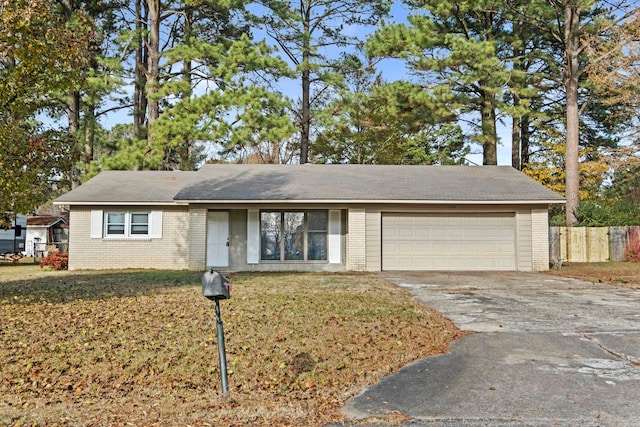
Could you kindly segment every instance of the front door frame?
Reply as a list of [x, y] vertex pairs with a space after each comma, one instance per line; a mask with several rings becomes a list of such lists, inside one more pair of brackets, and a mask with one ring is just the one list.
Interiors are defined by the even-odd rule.
[[230, 246], [229, 219], [229, 211], [208, 211], [207, 216], [206, 258], [206, 267], [218, 267], [225, 268], [229, 267], [229, 250]]

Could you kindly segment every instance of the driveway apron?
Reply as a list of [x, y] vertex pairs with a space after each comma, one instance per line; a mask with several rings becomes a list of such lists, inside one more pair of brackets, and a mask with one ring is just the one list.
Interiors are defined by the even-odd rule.
[[451, 344], [446, 354], [429, 357], [410, 364], [348, 401], [342, 411], [352, 419], [400, 413], [412, 418], [412, 426], [640, 426], [640, 291], [562, 278], [540, 273], [383, 273], [386, 279], [411, 291], [417, 300], [437, 310], [450, 319], [460, 328], [472, 333]]

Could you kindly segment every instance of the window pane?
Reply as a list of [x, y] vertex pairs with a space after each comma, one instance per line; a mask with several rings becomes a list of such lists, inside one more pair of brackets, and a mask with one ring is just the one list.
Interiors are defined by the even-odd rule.
[[284, 212], [284, 242], [285, 260], [304, 260], [304, 212]]
[[125, 213], [107, 213], [107, 234], [110, 235], [112, 234], [117, 235], [125, 235]]
[[327, 260], [327, 236], [326, 232], [309, 232], [308, 239], [308, 260]]
[[136, 225], [132, 224], [131, 227], [131, 234], [144, 235], [148, 234], [148, 227], [146, 224], [142, 225]]
[[148, 234], [148, 219], [149, 213], [131, 213], [131, 235], [144, 235]]
[[321, 211], [319, 212], [308, 212], [308, 231], [327, 231], [328, 215], [328, 211]]
[[281, 212], [261, 212], [261, 260], [280, 260], [281, 225]]

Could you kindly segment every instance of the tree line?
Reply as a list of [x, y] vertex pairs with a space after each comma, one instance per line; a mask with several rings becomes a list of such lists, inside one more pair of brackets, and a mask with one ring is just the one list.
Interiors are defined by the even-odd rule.
[[559, 0], [469, 0], [445, 2], [437, 0], [261, 0], [254, 2], [243, 0], [0, 0], [0, 211], [25, 212], [105, 169], [193, 170], [203, 162], [426, 164], [467, 164], [470, 152], [481, 152], [483, 165], [496, 165], [499, 144], [511, 144], [512, 165], [567, 197], [566, 224], [579, 222], [579, 201], [609, 198], [637, 200], [638, 153], [635, 136], [638, 107], [638, 14], [633, 1]]

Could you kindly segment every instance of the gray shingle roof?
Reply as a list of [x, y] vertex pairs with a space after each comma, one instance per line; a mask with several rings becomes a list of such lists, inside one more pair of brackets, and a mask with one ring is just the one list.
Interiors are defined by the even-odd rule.
[[564, 198], [509, 166], [403, 166], [381, 165], [229, 165], [205, 165], [199, 172], [146, 172], [116, 171], [104, 172], [81, 186], [57, 199], [58, 204], [90, 203], [128, 203], [209, 202], [305, 201], [350, 202], [386, 201], [425, 202], [461, 202], [476, 203], [489, 202], [512, 203], [532, 202], [547, 203], [562, 203]]
[[84, 204], [95, 202], [95, 204], [106, 203], [174, 203], [173, 196], [191, 182], [197, 176], [197, 172], [137, 171], [105, 171], [73, 190], [61, 196], [54, 201], [58, 204], [67, 204], [80, 203]]

